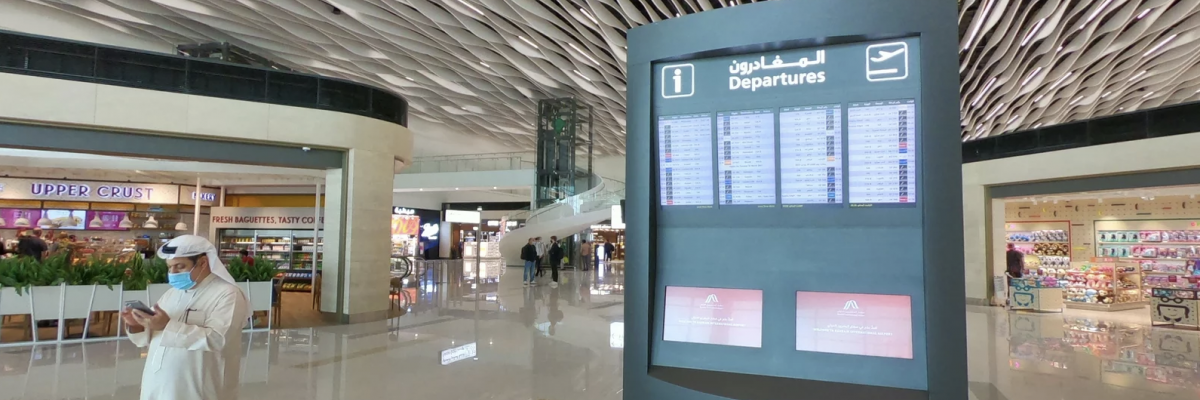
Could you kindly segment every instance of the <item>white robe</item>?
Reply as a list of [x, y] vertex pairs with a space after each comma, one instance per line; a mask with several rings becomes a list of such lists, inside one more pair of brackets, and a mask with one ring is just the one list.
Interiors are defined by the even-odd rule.
[[190, 290], [169, 289], [157, 303], [171, 319], [163, 331], [129, 333], [130, 340], [139, 347], [149, 347], [142, 379], [141, 400], [237, 400], [242, 343], [242, 329], [249, 315], [247, 302], [239, 287], [214, 275], [210, 275]]

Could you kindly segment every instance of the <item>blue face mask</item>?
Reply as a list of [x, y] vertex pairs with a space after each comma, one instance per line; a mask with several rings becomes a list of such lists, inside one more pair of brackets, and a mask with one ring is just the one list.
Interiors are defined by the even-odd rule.
[[195, 283], [191, 277], [191, 272], [173, 273], [168, 273], [168, 283], [174, 288], [180, 290], [188, 290], [195, 286]]

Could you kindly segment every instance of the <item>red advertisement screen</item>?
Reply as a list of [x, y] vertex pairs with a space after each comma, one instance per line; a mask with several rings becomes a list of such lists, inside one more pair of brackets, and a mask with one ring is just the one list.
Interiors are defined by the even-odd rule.
[[666, 286], [663, 339], [669, 341], [761, 348], [762, 340], [762, 318], [763, 299], [761, 290], [683, 287]]
[[913, 345], [911, 297], [904, 295], [894, 295], [812, 292], [800, 292], [796, 295], [796, 350], [805, 351], [913, 359]]

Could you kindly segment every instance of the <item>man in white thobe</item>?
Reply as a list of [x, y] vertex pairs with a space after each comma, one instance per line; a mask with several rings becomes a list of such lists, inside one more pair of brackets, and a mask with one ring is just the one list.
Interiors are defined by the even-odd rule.
[[169, 282], [172, 286], [153, 307], [155, 315], [127, 308], [121, 314], [132, 342], [140, 347], [149, 347], [142, 378], [141, 400], [237, 400], [242, 347], [242, 329], [249, 315], [247, 298], [219, 260], [216, 249], [208, 240], [198, 236], [184, 235], [171, 240], [158, 250], [158, 256], [167, 260], [169, 268]]

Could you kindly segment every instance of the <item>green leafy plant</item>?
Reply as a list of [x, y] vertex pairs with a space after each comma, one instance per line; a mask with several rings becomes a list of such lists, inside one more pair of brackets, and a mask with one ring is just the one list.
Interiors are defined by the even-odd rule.
[[260, 257], [255, 257], [253, 263], [248, 264], [237, 258], [230, 261], [226, 266], [234, 280], [238, 282], [257, 282], [270, 281], [277, 273], [275, 261]]

